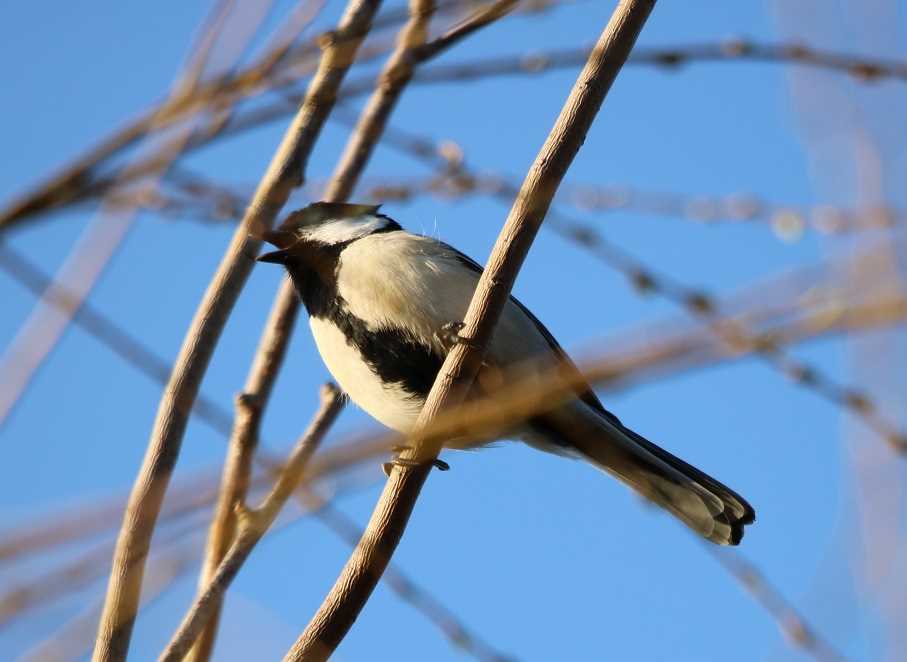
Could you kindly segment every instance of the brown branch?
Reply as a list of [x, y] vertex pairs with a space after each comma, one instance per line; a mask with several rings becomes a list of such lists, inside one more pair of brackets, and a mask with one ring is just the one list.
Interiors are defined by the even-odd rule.
[[114, 557], [113, 568], [93, 659], [97, 662], [124, 659], [127, 652], [139, 596], [143, 571], [152, 533], [173, 467], [178, 456], [187, 421], [203, 376], [234, 303], [252, 268], [252, 256], [258, 251], [261, 241], [248, 235], [270, 227], [294, 187], [302, 183], [309, 153], [336, 98], [336, 93], [360, 42], [367, 32], [379, 4], [378, 0], [351, 0], [338, 28], [340, 35], [359, 35], [340, 45], [328, 44], [306, 98], [285, 135], [197, 311], [176, 362], [162, 400], [143, 464], [132, 492]]
[[306, 465], [323, 437], [338, 415], [342, 407], [342, 395], [332, 384], [322, 386], [320, 407], [306, 431], [296, 444], [272, 489], [257, 509], [248, 509], [239, 502], [235, 503], [238, 530], [229, 549], [192, 605], [159, 659], [162, 662], [177, 662], [183, 659], [209, 619], [214, 616], [225, 592], [257, 543], [265, 534], [302, 479]]
[[[770, 63], [792, 63], [850, 73], [858, 80], [868, 82], [882, 79], [907, 80], [907, 64], [831, 53], [792, 44], [780, 45], [765, 45], [736, 40], [726, 42], [679, 47], [639, 49], [627, 63], [633, 65], [654, 66], [675, 71], [680, 63], [707, 62], [734, 62], [748, 60]], [[413, 84], [441, 84], [470, 81], [499, 76], [537, 74], [558, 69], [573, 69], [585, 61], [589, 52], [589, 48], [573, 48], [560, 51], [492, 57], [470, 62], [440, 65], [420, 71], [413, 80]], [[246, 130], [278, 119], [287, 113], [297, 98], [292, 90], [282, 90], [282, 100], [255, 109], [237, 117], [230, 132]], [[371, 78], [353, 80], [342, 89], [341, 96], [345, 99], [367, 93], [374, 83]]]
[[[236, 527], [235, 506], [245, 503], [251, 477], [253, 457], [258, 443], [261, 418], [273, 388], [278, 366], [284, 358], [298, 310], [297, 306], [286, 306], [286, 300], [277, 299], [273, 307], [242, 394], [237, 397], [235, 422], [230, 438], [216, 510], [211, 525], [199, 582], [200, 592], [208, 586], [234, 538]], [[200, 661], [209, 659], [214, 645], [222, 604], [222, 600], [215, 600], [211, 607], [213, 616], [187, 659]]]
[[[472, 342], [455, 346], [448, 355], [422, 410], [416, 428], [423, 429], [441, 409], [459, 403], [476, 373], [495, 324], [508, 297], [517, 273], [560, 182], [581, 145], [596, 114], [654, 5], [654, 0], [627, 0], [619, 4], [569, 96], [556, 123], [525, 180], [520, 196], [515, 203], [480, 281], [465, 318], [464, 335]], [[387, 565], [402, 535], [421, 488], [431, 468], [430, 461], [414, 467], [395, 466], [363, 536], [323, 604], [287, 655], [284, 660], [323, 660], [328, 658], [352, 625]], [[440, 446], [419, 441], [403, 459], [429, 460], [437, 455]]]
[[[426, 617], [447, 639], [455, 647], [483, 662], [514, 662], [514, 658], [498, 651], [476, 633], [470, 630], [460, 618], [440, 602], [427, 590], [401, 572], [394, 564], [390, 563], [385, 570], [382, 579], [391, 591]], [[312, 498], [318, 500], [313, 515], [333, 532], [354, 548], [363, 535], [363, 531], [356, 523], [327, 501], [320, 499], [313, 494]]]
[[[856, 80], [869, 83], [887, 79], [907, 82], [907, 62], [833, 53], [794, 43], [782, 44], [764, 44], [737, 38], [722, 42], [673, 47], [638, 48], [627, 62], [631, 65], [653, 66], [675, 72], [681, 65], [705, 62], [727, 62], [746, 61], [801, 65], [849, 74]], [[589, 54], [589, 47], [545, 51], [517, 55], [493, 56], [473, 61], [433, 67], [416, 78], [418, 83], [440, 83], [459, 82], [496, 76], [538, 74], [565, 68], [572, 68], [581, 64]]]

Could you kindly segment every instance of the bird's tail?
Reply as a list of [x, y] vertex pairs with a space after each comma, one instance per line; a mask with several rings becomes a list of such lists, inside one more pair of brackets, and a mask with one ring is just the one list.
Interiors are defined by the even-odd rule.
[[[533, 426], [545, 427], [545, 437], [555, 436], [566, 446], [601, 469], [613, 475], [651, 501], [666, 509], [692, 529], [712, 542], [724, 545], [737, 545], [743, 537], [744, 526], [755, 521], [755, 511], [742, 497], [718, 481], [623, 426], [617, 418], [577, 403], [576, 409], [555, 411], [533, 420]], [[584, 415], [575, 415], [580, 407]]]

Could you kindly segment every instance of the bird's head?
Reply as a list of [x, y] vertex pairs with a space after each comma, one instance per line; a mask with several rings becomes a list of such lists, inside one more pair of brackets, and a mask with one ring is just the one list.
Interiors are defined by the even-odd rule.
[[263, 232], [261, 238], [275, 246], [280, 250], [261, 255], [257, 261], [285, 264], [297, 251], [314, 247], [337, 247], [378, 232], [400, 229], [399, 225], [387, 216], [379, 213], [379, 205], [375, 205], [317, 202], [291, 213], [276, 229]]

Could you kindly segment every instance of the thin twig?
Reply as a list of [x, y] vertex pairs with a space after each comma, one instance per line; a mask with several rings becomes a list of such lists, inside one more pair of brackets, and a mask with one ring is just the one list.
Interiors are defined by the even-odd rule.
[[183, 659], [209, 619], [213, 616], [221, 601], [223, 595], [257, 543], [267, 531], [300, 482], [309, 459], [342, 408], [342, 396], [337, 388], [330, 384], [322, 386], [320, 406], [308, 428], [296, 444], [274, 486], [257, 509], [252, 510], [239, 503], [235, 503], [238, 530], [230, 548], [211, 577], [204, 591], [200, 592], [164, 651], [159, 658], [160, 662], [177, 662]]
[[[654, 5], [654, 0], [626, 0], [619, 4], [575, 85], [556, 123], [525, 180], [523, 189], [512, 210], [480, 280], [465, 318], [464, 334], [471, 342], [455, 346], [448, 355], [422, 409], [417, 426], [419, 430], [431, 423], [439, 410], [460, 402], [478, 369], [495, 324], [508, 298], [517, 273], [559, 184], [580, 147], [595, 116]], [[429, 460], [437, 455], [439, 445], [429, 444], [419, 439], [405, 459], [422, 460], [424, 464], [414, 467], [397, 466], [393, 469], [364, 534], [324, 602], [286, 656], [285, 660], [326, 660], [349, 630], [384, 571], [402, 535], [421, 488], [432, 466]]]
[[[673, 47], [650, 47], [637, 49], [628, 61], [629, 65], [648, 65], [675, 72], [681, 65], [708, 62], [723, 62], [746, 61], [802, 65], [850, 74], [857, 81], [869, 83], [887, 79], [907, 82], [907, 62], [835, 53], [795, 43], [779, 44], [765, 44], [743, 39], [731, 39], [717, 43], [696, 44]], [[582, 47], [505, 56], [493, 56], [469, 62], [437, 66], [417, 77], [419, 83], [444, 83], [477, 79], [492, 76], [538, 74], [564, 68], [573, 68], [580, 65], [590, 53], [589, 47]]]
[[[258, 443], [261, 418], [273, 388], [278, 366], [284, 358], [298, 310], [297, 306], [287, 306], [285, 300], [277, 299], [271, 312], [243, 391], [236, 399], [236, 416], [233, 430], [231, 434], [215, 513], [211, 525], [199, 582], [200, 592], [206, 588], [232, 543], [236, 528], [235, 505], [245, 503], [250, 481], [253, 457]], [[212, 607], [212, 617], [188, 658], [200, 662], [210, 658], [218, 626], [222, 601], [216, 600]]]
[[161, 402], [144, 461], [132, 492], [115, 554], [109, 587], [94, 655], [95, 662], [124, 659], [127, 652], [139, 596], [143, 569], [156, 519], [180, 449], [185, 428], [203, 376], [228, 316], [254, 264], [252, 257], [258, 252], [261, 241], [249, 235], [269, 228], [293, 189], [302, 183], [309, 153], [336, 98], [336, 93], [362, 39], [367, 34], [379, 0], [351, 0], [337, 29], [340, 35], [355, 35], [340, 45], [328, 44], [305, 99], [270, 164], [197, 311], [180, 352]]

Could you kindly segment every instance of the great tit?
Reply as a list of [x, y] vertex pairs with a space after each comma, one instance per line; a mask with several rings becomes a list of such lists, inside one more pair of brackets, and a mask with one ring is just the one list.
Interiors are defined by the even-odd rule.
[[[450, 347], [450, 324], [463, 319], [483, 268], [458, 250], [436, 239], [407, 232], [373, 205], [318, 202], [290, 214], [277, 229], [264, 233], [264, 239], [280, 249], [257, 258], [262, 262], [284, 264], [309, 315], [312, 333], [324, 364], [352, 401], [383, 424], [403, 434], [411, 430]], [[712, 542], [725, 545], [739, 544], [746, 525], [753, 522], [756, 514], [747, 501], [721, 483], [630, 430], [604, 407], [588, 385], [576, 389], [576, 397], [550, 411], [535, 415], [506, 431], [506, 435], [546, 451], [582, 458], [619, 479]], [[511, 296], [488, 348], [485, 371], [521, 366], [521, 375], [545, 379], [553, 367], [576, 369], [554, 337], [524, 305]]]

